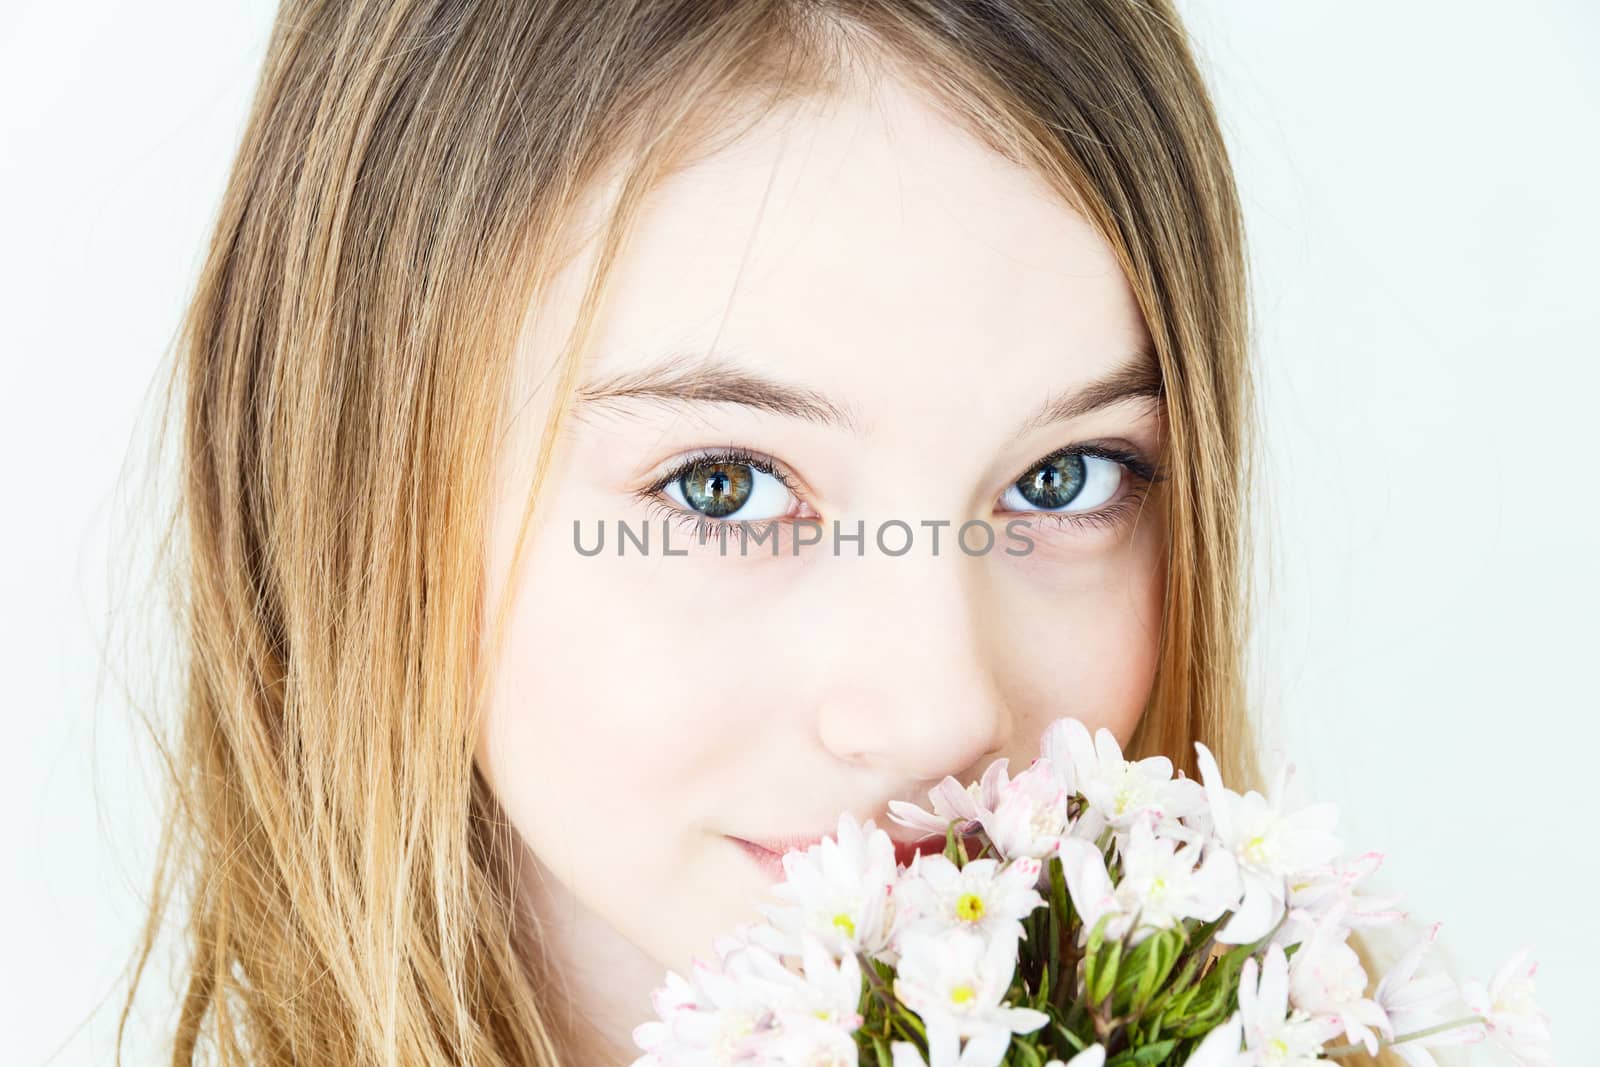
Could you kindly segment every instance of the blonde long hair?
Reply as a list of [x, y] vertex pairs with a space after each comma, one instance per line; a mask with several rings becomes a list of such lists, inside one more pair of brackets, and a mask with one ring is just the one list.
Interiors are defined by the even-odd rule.
[[1235, 788], [1260, 787], [1245, 675], [1251, 567], [1247, 509], [1254, 443], [1244, 238], [1229, 157], [1185, 34], [1169, 0], [285, 0], [196, 290], [179, 334], [168, 392], [180, 470], [171, 562], [181, 594], [182, 695], [166, 749], [172, 804], [129, 1005], [167, 918], [176, 915], [185, 958], [172, 1062], [522, 1065], [566, 1063], [546, 985], [520, 949], [509, 833], [471, 762], [485, 659], [484, 524], [494, 449], [512, 409], [512, 353], [535, 295], [568, 250], [562, 238], [588, 190], [615, 189], [598, 263], [560, 373], [527, 506], [532, 513], [610, 265], [651, 183], [783, 98], [833, 89], [847, 63], [868, 58], [895, 66], [984, 144], [1035, 171], [1096, 226], [1119, 258], [1148, 323], [1165, 383], [1170, 435], [1169, 578], [1156, 683], [1130, 752], [1167, 755], [1194, 777], [1194, 740], [1208, 743]]

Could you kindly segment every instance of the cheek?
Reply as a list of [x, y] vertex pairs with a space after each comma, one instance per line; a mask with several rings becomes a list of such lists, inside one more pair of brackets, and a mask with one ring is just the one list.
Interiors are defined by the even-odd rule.
[[1063, 551], [1043, 551], [1037, 560], [1024, 559], [1013, 578], [1021, 587], [1015, 594], [1011, 646], [1016, 650], [1018, 667], [1012, 672], [1018, 689], [1011, 706], [1025, 710], [1018, 726], [1017, 744], [1030, 747], [1015, 766], [1024, 767], [1037, 754], [1037, 740], [1051, 720], [1068, 715], [1083, 721], [1092, 732], [1103, 725], [1124, 745], [1137, 726], [1153, 684], [1161, 638], [1165, 575], [1165, 540], [1154, 523], [1147, 523], [1110, 551], [1073, 559]]
[[725, 753], [725, 724], [718, 721], [719, 702], [696, 700], [697, 688], [707, 684], [709, 663], [697, 662], [682, 640], [690, 631], [667, 604], [657, 603], [626, 561], [570, 559], [535, 545], [522, 572], [523, 589], [510, 619], [481, 740], [480, 755], [504, 805], [560, 813], [546, 832], [576, 839], [651, 822], [672, 811], [678, 818], [704, 814], [696, 795], [708, 769]]
[[[764, 702], [749, 696], [751, 672], [759, 673], [740, 625], [708, 596], [712, 586], [693, 580], [693, 562], [679, 558], [580, 557], [573, 548], [568, 530], [537, 535], [529, 544], [479, 739], [478, 761], [500, 804], [530, 852], [579, 898], [618, 927], [652, 942], [635, 924], [662, 907], [687, 917], [708, 900], [692, 883], [698, 862], [740, 863], [720, 835], [725, 831], [740, 751]], [[648, 909], [637, 900], [637, 885], [651, 885]], [[613, 870], [626, 848], [628, 871]]]

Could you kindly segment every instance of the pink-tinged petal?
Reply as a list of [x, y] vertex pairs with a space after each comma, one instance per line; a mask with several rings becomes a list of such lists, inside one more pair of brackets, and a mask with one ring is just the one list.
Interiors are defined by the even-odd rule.
[[1490, 1000], [1497, 999], [1499, 995], [1513, 978], [1526, 975], [1531, 977], [1537, 965], [1526, 967], [1522, 965], [1532, 951], [1532, 944], [1525, 943], [1518, 946], [1496, 971], [1489, 985]]
[[1490, 1014], [1491, 1002], [1485, 985], [1476, 979], [1469, 978], [1460, 982], [1460, 991], [1463, 1000], [1474, 1014], [1486, 1017]]
[[949, 822], [907, 801], [892, 800], [888, 804], [890, 821], [928, 836], [943, 832]]
[[979, 782], [979, 803], [985, 807], [992, 808], [998, 801], [1000, 791], [1005, 785], [1008, 779], [1008, 758], [1002, 757], [993, 761], [985, 771]]
[[1378, 870], [1384, 860], [1384, 853], [1377, 851], [1369, 851], [1351, 859], [1344, 864], [1340, 874], [1341, 880], [1347, 884], [1356, 880], [1370, 876]]
[[958, 817], [965, 820], [977, 818], [978, 810], [971, 794], [963, 783], [952, 776], [948, 776], [930, 791], [929, 797], [936, 813], [949, 817]]
[[1409, 982], [1423, 956], [1436, 938], [1443, 922], [1435, 921], [1429, 927], [1426, 933], [1415, 942], [1396, 962], [1385, 974], [1379, 985], [1379, 998], [1381, 1003], [1385, 990], [1397, 990]]

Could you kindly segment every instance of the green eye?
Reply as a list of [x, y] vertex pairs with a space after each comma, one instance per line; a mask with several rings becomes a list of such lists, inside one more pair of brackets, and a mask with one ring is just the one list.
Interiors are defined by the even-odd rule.
[[1041, 464], [1015, 482], [1016, 489], [1029, 504], [1043, 510], [1057, 510], [1070, 504], [1081, 492], [1087, 480], [1085, 457], [1078, 454], [1067, 454]]
[[681, 494], [686, 506], [708, 517], [721, 518], [738, 511], [750, 499], [754, 482], [752, 469], [744, 463], [717, 462], [697, 465], [678, 479], [675, 485]]
[[1076, 452], [1063, 452], [1040, 462], [1007, 489], [1000, 503], [1005, 509], [1020, 512], [1069, 512], [1090, 511], [1101, 508], [1117, 497], [1128, 469], [1121, 462], [1092, 454]]

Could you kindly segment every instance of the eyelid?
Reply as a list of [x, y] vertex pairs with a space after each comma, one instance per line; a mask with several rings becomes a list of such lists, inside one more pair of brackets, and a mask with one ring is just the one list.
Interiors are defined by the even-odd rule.
[[803, 499], [804, 492], [799, 482], [784, 465], [771, 457], [736, 445], [729, 445], [703, 450], [676, 461], [668, 471], [654, 480], [636, 495], [647, 499], [657, 496], [667, 487], [700, 466], [719, 464], [746, 464], [775, 478], [792, 494]]
[[1167, 480], [1168, 475], [1164, 465], [1146, 459], [1143, 453], [1132, 448], [1099, 441], [1074, 443], [1055, 450], [1034, 461], [1007, 485], [1013, 484], [1025, 474], [1045, 464], [1066, 456], [1075, 455], [1097, 457], [1118, 463], [1142, 481], [1153, 484]]

